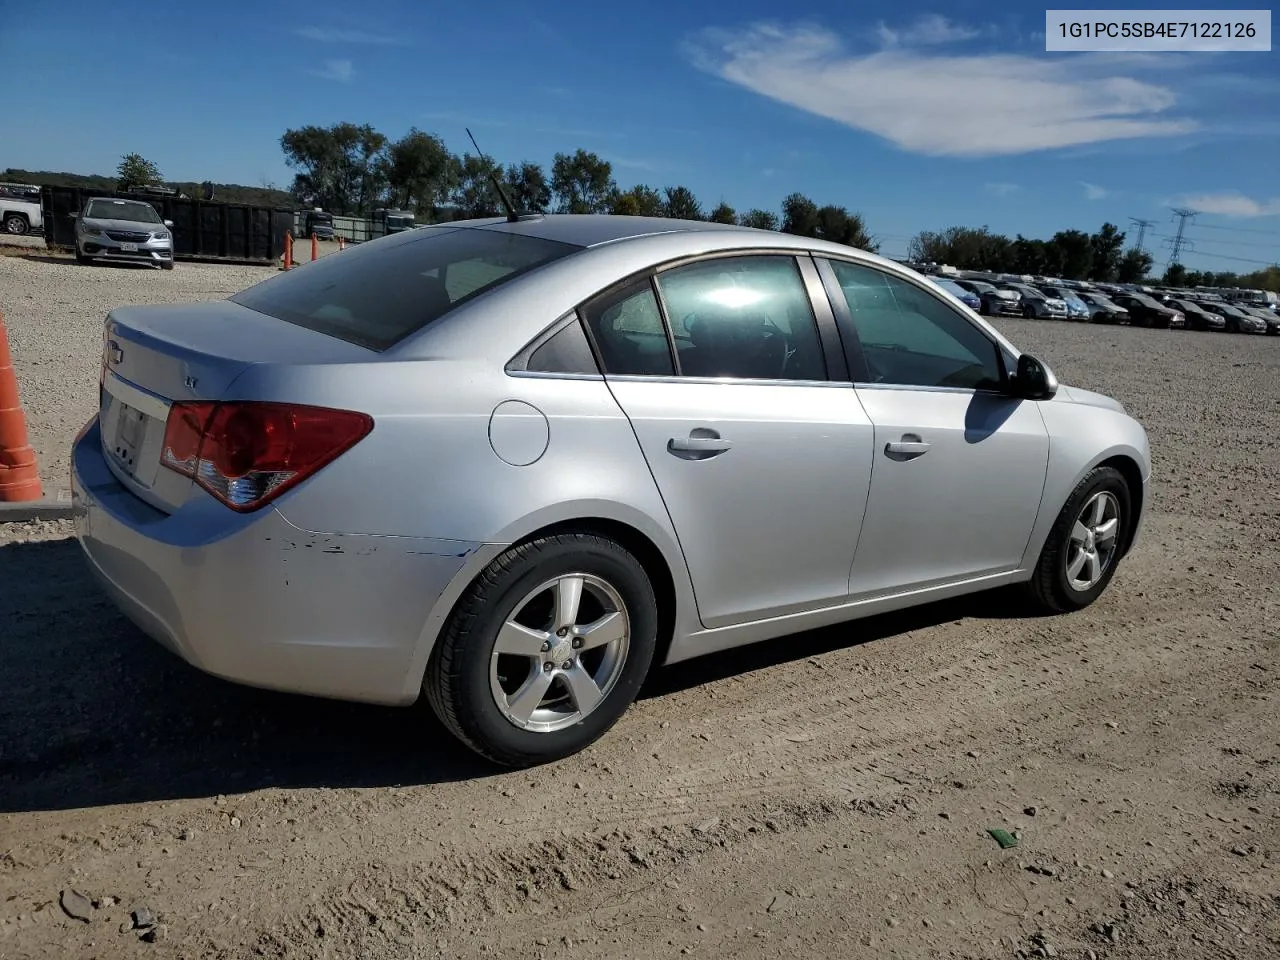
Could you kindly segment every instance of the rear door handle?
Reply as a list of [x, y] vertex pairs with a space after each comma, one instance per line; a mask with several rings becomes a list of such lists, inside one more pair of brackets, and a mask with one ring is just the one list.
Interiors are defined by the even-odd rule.
[[915, 434], [905, 434], [901, 440], [888, 442], [885, 447], [885, 455], [895, 460], [904, 461], [917, 458], [927, 453], [931, 445]]
[[730, 441], [717, 436], [710, 437], [702, 436], [691, 436], [670, 438], [667, 445], [668, 452], [689, 459], [705, 459], [727, 451], [732, 445]]

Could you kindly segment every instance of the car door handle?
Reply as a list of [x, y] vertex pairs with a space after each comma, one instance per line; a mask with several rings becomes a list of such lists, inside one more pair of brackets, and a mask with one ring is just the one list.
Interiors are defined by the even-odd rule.
[[727, 451], [732, 445], [730, 441], [717, 436], [691, 436], [670, 438], [667, 445], [668, 452], [681, 457], [704, 459]]
[[901, 440], [888, 442], [885, 446], [885, 455], [893, 459], [901, 461], [915, 459], [927, 453], [931, 445], [914, 434], [906, 434]]

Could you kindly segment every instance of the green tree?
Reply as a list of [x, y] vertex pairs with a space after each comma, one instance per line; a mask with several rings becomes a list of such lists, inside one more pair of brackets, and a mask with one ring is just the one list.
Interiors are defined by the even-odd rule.
[[616, 191], [611, 164], [594, 153], [579, 149], [573, 154], [556, 153], [552, 167], [551, 188], [560, 212], [581, 214], [588, 213], [603, 213], [609, 209], [611, 197]]
[[447, 203], [456, 185], [458, 170], [456, 159], [438, 136], [412, 128], [405, 136], [388, 146], [385, 170], [393, 206], [413, 210], [422, 217], [433, 220], [441, 206]]
[[540, 164], [525, 161], [518, 165], [508, 165], [505, 176], [505, 185], [514, 205], [519, 213], [545, 213], [551, 204], [551, 187]]
[[1007, 262], [1010, 242], [1006, 237], [992, 234], [988, 227], [974, 228], [955, 226], [939, 232], [923, 231], [912, 238], [908, 245], [908, 258], [919, 261], [944, 263], [968, 270], [1005, 270], [1010, 268]]
[[1019, 274], [1042, 275], [1046, 272], [1046, 263], [1047, 259], [1044, 240], [1026, 238], [1018, 234], [1012, 244], [1012, 271]]
[[1117, 278], [1120, 283], [1139, 283], [1147, 277], [1154, 263], [1154, 258], [1148, 253], [1135, 248], [1125, 252], [1121, 258], [1118, 270]]
[[687, 220], [703, 220], [703, 212], [700, 204], [691, 190], [683, 186], [677, 186], [664, 188], [663, 215], [669, 218]]
[[340, 122], [326, 128], [312, 125], [286, 131], [280, 140], [287, 164], [300, 171], [295, 176], [292, 192], [299, 201], [311, 205], [319, 205], [334, 213], [366, 215], [380, 203], [388, 184], [389, 167], [387, 153], [387, 138], [369, 125]]
[[710, 222], [725, 224], [735, 224], [737, 221], [737, 216], [734, 208], [722, 200], [711, 212], [707, 218]]
[[1055, 233], [1051, 242], [1058, 250], [1060, 258], [1060, 268], [1053, 275], [1068, 279], [1084, 279], [1089, 276], [1093, 261], [1094, 249], [1089, 235], [1079, 230], [1072, 229]]
[[872, 252], [878, 251], [878, 244], [868, 232], [861, 214], [851, 213], [843, 206], [827, 205], [818, 209], [818, 225], [817, 238]]
[[489, 157], [465, 154], [458, 162], [458, 177], [452, 200], [460, 217], [467, 218], [493, 217], [501, 211], [501, 200], [493, 183], [493, 178], [502, 174], [501, 168]]
[[782, 231], [794, 235], [826, 240], [874, 252], [879, 247], [867, 231], [862, 216], [857, 213], [851, 213], [843, 206], [829, 205], [821, 207], [802, 194], [792, 193], [785, 198], [782, 205], [783, 212]]
[[137, 153], [130, 153], [123, 156], [117, 168], [116, 176], [118, 183], [118, 189], [125, 190], [137, 186], [159, 185], [163, 182], [161, 174], [157, 166]]
[[616, 215], [658, 217], [664, 216], [663, 196], [654, 188], [640, 183], [626, 191], [615, 191], [610, 197], [609, 212]]
[[1090, 244], [1092, 248], [1092, 259], [1089, 275], [1089, 279], [1105, 282], [1114, 282], [1118, 274], [1126, 234], [1118, 230], [1117, 226], [1108, 222], [1103, 224], [1099, 231], [1090, 237]]
[[1179, 263], [1173, 263], [1168, 265], [1161, 282], [1166, 286], [1173, 287], [1181, 287], [1188, 286], [1187, 279], [1188, 272], [1186, 267]]
[[819, 230], [819, 209], [816, 203], [801, 193], [793, 193], [785, 197], [782, 204], [783, 213], [781, 231], [793, 235], [816, 238]]
[[777, 215], [771, 211], [754, 208], [740, 215], [738, 222], [740, 226], [764, 230], [775, 231], [779, 230], [779, 220]]

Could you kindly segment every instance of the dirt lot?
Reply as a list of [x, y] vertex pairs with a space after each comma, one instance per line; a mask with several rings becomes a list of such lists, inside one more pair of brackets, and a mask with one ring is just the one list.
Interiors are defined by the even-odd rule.
[[[533, 772], [496, 774], [452, 742], [426, 711], [357, 707], [240, 689], [196, 673], [138, 634], [92, 588], [65, 525], [0, 529], [0, 957], [700, 957], [1251, 958], [1280, 955], [1280, 726], [1276, 719], [1280, 591], [1280, 339], [1005, 321], [1012, 339], [1049, 360], [1064, 381], [1117, 395], [1149, 428], [1155, 459], [1154, 499], [1145, 537], [1102, 600], [1076, 616], [1013, 619], [1005, 596], [988, 596], [802, 635], [660, 671], [618, 729], [585, 755]], [[77, 393], [93, 382], [100, 305], [85, 307], [76, 268], [39, 264], [79, 341], [62, 356], [44, 354], [29, 308], [9, 303], [24, 390], [38, 396], [77, 391], [65, 425], [32, 410], [46, 451], [65, 443], [93, 403]], [[172, 293], [213, 295], [230, 275], [178, 268]], [[158, 915], [153, 944], [122, 928], [139, 905]], [[71, 888], [103, 904], [71, 920], [58, 901]], [[985, 830], [1018, 830], [1020, 845], [1002, 851]], [[0, 297], [11, 298], [11, 275], [0, 272]]]

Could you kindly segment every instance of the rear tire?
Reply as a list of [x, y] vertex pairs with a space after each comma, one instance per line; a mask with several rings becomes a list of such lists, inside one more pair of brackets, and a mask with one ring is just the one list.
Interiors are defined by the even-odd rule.
[[1108, 586], [1122, 556], [1130, 518], [1131, 495], [1123, 474], [1111, 467], [1103, 466], [1094, 469], [1081, 480], [1063, 506], [1045, 543], [1031, 579], [1025, 586], [1027, 599], [1041, 611], [1057, 613], [1079, 610], [1092, 604]]
[[24, 235], [28, 232], [30, 228], [29, 223], [25, 216], [18, 214], [11, 214], [4, 218], [4, 229], [8, 234], [17, 236]]
[[634, 700], [650, 667], [656, 645], [658, 620], [655, 594], [643, 566], [620, 544], [590, 532], [565, 532], [513, 547], [494, 560], [463, 594], [435, 646], [424, 679], [424, 689], [435, 713], [450, 731], [473, 750], [500, 765], [516, 768], [554, 761], [582, 750], [608, 732]]

